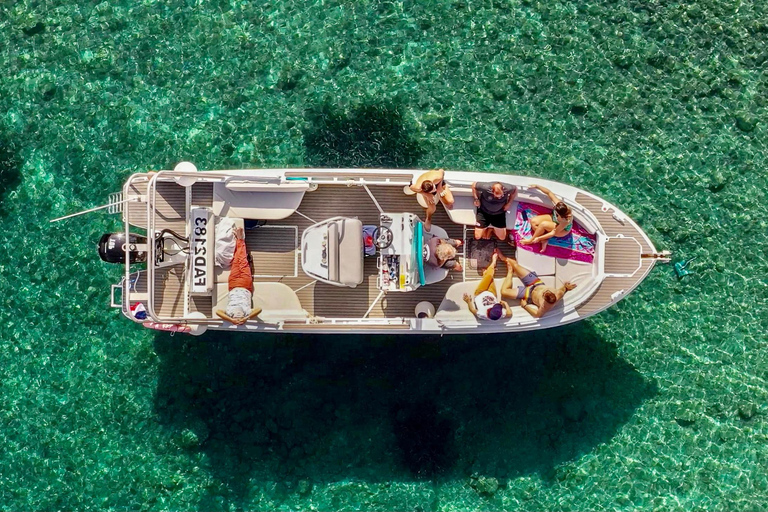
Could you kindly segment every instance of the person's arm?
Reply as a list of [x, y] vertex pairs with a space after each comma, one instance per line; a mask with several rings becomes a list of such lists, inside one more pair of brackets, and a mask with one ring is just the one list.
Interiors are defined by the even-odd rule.
[[474, 304], [470, 295], [465, 293], [463, 296], [464, 301], [467, 303], [469, 309], [473, 314], [477, 315], [477, 310]]
[[543, 193], [547, 195], [551, 201], [555, 204], [561, 201], [558, 197], [547, 188], [543, 186], [535, 184], [533, 184], [528, 188], [535, 188], [539, 190]]
[[529, 304], [525, 299], [521, 299], [521, 305], [529, 314], [535, 318], [539, 318], [542, 313], [540, 308], [534, 304]]
[[480, 202], [476, 185], [477, 185], [477, 182], [473, 182], [471, 188], [475, 206], [478, 207], [480, 206]]
[[505, 311], [505, 315], [504, 318], [509, 317], [511, 318], [513, 315], [512, 316], [512, 311], [509, 305], [506, 301], [501, 300], [500, 302], [504, 307]]
[[567, 291], [573, 290], [576, 286], [576, 285], [570, 282], [566, 282], [557, 290], [556, 294], [558, 302], [564, 296]]
[[516, 196], [516, 194], [517, 190], [515, 186], [514, 189], [510, 192], [509, 197], [505, 205], [504, 206], [504, 212], [508, 211], [512, 204]]
[[224, 311], [220, 310], [216, 310], [216, 314], [221, 318], [233, 324], [237, 325], [237, 321], [234, 319], [228, 316]]
[[534, 238], [531, 243], [541, 242], [540, 241], [546, 240], [554, 236], [560, 226], [558, 225], [552, 230], [544, 234]]
[[250, 313], [245, 319], [246, 321], [252, 319], [258, 315], [262, 312], [262, 309], [260, 308], [253, 308]]
[[456, 259], [452, 259], [444, 261], [438, 259], [439, 267], [449, 270], [459, 271], [463, 270], [460, 262]]

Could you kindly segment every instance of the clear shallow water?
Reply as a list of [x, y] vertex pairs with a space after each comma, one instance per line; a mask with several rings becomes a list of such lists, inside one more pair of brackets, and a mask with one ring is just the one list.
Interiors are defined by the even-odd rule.
[[[686, 4], [527, 2], [205, 2], [132, 3], [20, 2], [0, 8], [0, 207], [4, 228], [0, 234], [0, 441], [0, 502], [3, 509], [463, 509], [651, 509], [768, 510], [766, 256], [766, 16], [764, 3], [701, 2]], [[93, 248], [102, 232], [120, 228], [115, 218], [100, 214], [49, 226], [47, 219], [101, 204], [133, 171], [171, 167], [186, 158], [206, 168], [325, 165], [427, 167], [523, 173], [573, 183], [618, 204], [646, 230], [660, 249], [674, 250], [677, 260], [696, 256], [693, 275], [677, 282], [670, 266], [657, 268], [639, 289], [615, 308], [575, 326], [530, 336], [446, 338], [165, 336], [134, 328], [108, 308], [108, 285], [119, 278], [119, 269], [100, 263]]]

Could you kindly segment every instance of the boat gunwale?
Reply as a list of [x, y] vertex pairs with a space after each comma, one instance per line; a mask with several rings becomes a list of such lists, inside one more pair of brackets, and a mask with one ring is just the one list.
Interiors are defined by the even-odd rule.
[[[127, 198], [127, 188], [137, 177], [147, 180], [147, 205], [148, 233], [154, 232], [156, 227], [155, 210], [157, 195], [157, 182], [175, 182], [177, 177], [187, 176], [196, 178], [195, 183], [225, 181], [234, 175], [241, 179], [251, 177], [256, 181], [266, 176], [253, 175], [254, 171], [277, 173], [281, 183], [289, 183], [300, 177], [289, 180], [286, 174], [290, 172], [304, 172], [323, 175], [305, 177], [308, 182], [326, 186], [336, 185], [359, 186], [402, 186], [410, 184], [403, 181], [368, 181], [362, 176], [346, 180], [336, 178], [344, 174], [344, 169], [250, 169], [235, 171], [205, 171], [201, 172], [177, 171], [159, 171], [148, 177], [146, 173], [135, 173], [125, 182], [123, 198]], [[297, 327], [311, 325], [322, 325], [332, 328], [341, 325], [354, 325], [362, 328], [389, 325], [410, 325], [416, 317], [351, 318], [347, 319], [335, 318], [330, 319], [313, 316], [304, 321], [287, 320], [271, 325]], [[155, 248], [153, 243], [148, 243], [149, 254], [147, 268], [148, 279], [147, 308], [148, 317], [153, 321], [218, 326], [224, 325], [224, 321], [213, 318], [193, 319], [185, 317], [164, 317], [155, 312], [154, 283], [156, 266], [148, 263], [155, 261]], [[578, 315], [573, 321], [585, 318], [578, 314], [578, 309], [596, 293], [607, 276], [603, 272], [603, 264], [598, 264], [597, 257], [593, 265], [597, 268], [590, 279], [593, 285], [578, 303], [572, 304], [557, 315], [562, 319], [574, 313]], [[600, 222], [591, 210], [567, 197], [563, 197], [564, 201], [592, 223], [601, 248], [608, 237]], [[655, 248], [645, 232], [628, 216], [603, 199], [582, 189], [558, 183], [610, 206], [630, 223], [655, 253]], [[526, 327], [543, 328], [548, 326], [540, 326], [540, 319], [528, 318], [511, 325], [499, 324], [500, 329], [490, 329], [497, 332], [514, 331], [516, 327]], [[403, 175], [404, 170], [350, 169], [357, 174], [394, 172]], [[638, 286], [654, 267], [653, 262], [637, 279], [632, 286], [622, 297], [627, 295]], [[456, 179], [447, 179], [455, 188], [468, 187], [476, 180]], [[531, 179], [521, 176], [481, 173], [490, 176], [498, 176], [500, 180]], [[130, 220], [129, 208], [124, 208], [124, 226], [128, 236]], [[606, 303], [604, 307], [586, 315], [592, 316], [618, 302], [621, 298]], [[129, 283], [130, 267], [127, 246], [125, 283]], [[123, 314], [134, 320], [127, 309], [129, 301], [124, 300], [122, 306]], [[529, 187], [518, 184], [518, 191], [527, 191]], [[450, 321], [438, 322], [442, 331]], [[471, 330], [484, 326], [480, 324], [473, 326], [462, 326]], [[411, 329], [415, 332], [436, 332], [432, 329], [421, 330]], [[184, 205], [187, 223], [189, 214], [188, 205]], [[407, 170], [415, 175], [426, 170]], [[446, 171], [450, 173], [470, 174], [462, 171]], [[334, 179], [325, 181], [325, 175]], [[449, 332], [456, 332], [451, 327]], [[605, 252], [599, 248], [599, 253]]]

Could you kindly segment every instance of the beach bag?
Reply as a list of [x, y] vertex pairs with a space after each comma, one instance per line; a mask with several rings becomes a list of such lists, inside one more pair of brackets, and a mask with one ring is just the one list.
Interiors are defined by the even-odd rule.
[[376, 251], [375, 239], [377, 236], [378, 226], [372, 225], [363, 225], [363, 234], [364, 256], [376, 256]]

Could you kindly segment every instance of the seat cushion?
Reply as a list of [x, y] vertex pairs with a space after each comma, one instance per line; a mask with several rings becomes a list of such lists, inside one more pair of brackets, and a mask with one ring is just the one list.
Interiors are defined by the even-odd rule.
[[[278, 220], [286, 218], [293, 214], [299, 206], [303, 198], [306, 188], [293, 184], [287, 184], [279, 186], [274, 186], [267, 191], [252, 192], [232, 190], [233, 184], [229, 186], [224, 183], [214, 183], [213, 211], [215, 215], [222, 216], [239, 217], [249, 219]], [[264, 185], [257, 185], [263, 189]]]
[[345, 219], [337, 223], [339, 240], [338, 247], [338, 282], [347, 286], [354, 287], [363, 282], [363, 249], [362, 222], [357, 219]]
[[469, 195], [458, 195], [454, 190], [454, 206], [450, 209], [445, 208], [445, 210], [449, 217], [454, 223], [471, 226], [474, 226], [476, 222], [476, 211], [471, 190]]
[[555, 258], [538, 253], [526, 250], [519, 247], [516, 251], [516, 259], [519, 264], [529, 270], [535, 272], [540, 276], [550, 276], [555, 275], [556, 267], [556, 263]]
[[[281, 321], [306, 318], [308, 314], [302, 307], [297, 295], [290, 287], [281, 283], [259, 283], [254, 283], [254, 290], [252, 300], [252, 307], [263, 309], [257, 318], [265, 322], [272, 323]], [[226, 310], [228, 298], [228, 283], [218, 283], [215, 290], [216, 294], [214, 298], [214, 315], [216, 310]]]

